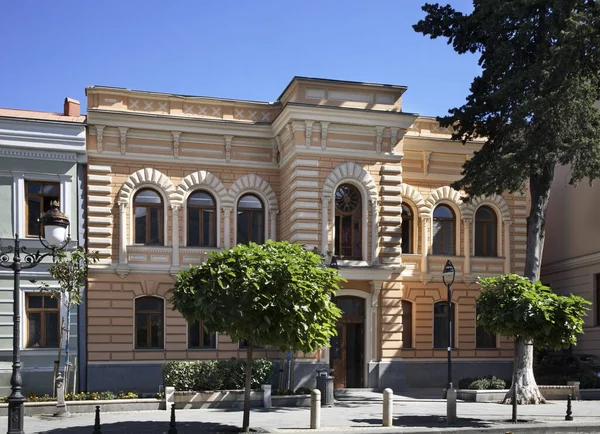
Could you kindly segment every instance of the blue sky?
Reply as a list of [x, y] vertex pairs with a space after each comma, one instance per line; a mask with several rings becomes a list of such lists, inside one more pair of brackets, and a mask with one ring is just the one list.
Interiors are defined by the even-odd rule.
[[[85, 86], [102, 85], [163, 92], [274, 102], [294, 75], [404, 85], [409, 86], [404, 98], [404, 111], [433, 116], [446, 114], [447, 109], [463, 104], [473, 77], [480, 72], [475, 55], [457, 55], [442, 39], [432, 40], [413, 31], [412, 27], [424, 14], [420, 8], [426, 0], [373, 0], [369, 1], [299, 0], [170, 0], [4, 0], [0, 10], [0, 107], [50, 111], [60, 111], [65, 95], [85, 103]], [[457, 9], [468, 13], [472, 8], [472, 0], [447, 0]]]

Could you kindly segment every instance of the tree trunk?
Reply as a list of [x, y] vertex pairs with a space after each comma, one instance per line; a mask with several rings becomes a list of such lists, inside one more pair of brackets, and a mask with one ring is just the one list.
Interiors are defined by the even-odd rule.
[[253, 349], [253, 345], [248, 341], [247, 352], [247, 357], [246, 376], [245, 383], [244, 406], [243, 423], [242, 432], [249, 432], [250, 405], [250, 399], [252, 379], [252, 371], [253, 361], [252, 357]]
[[517, 404], [538, 404], [546, 402], [539, 390], [533, 374], [533, 346], [530, 342], [519, 339], [517, 339], [515, 343], [516, 358], [515, 375], [513, 375], [513, 382], [510, 389], [505, 396], [503, 403], [512, 404], [513, 389], [517, 386], [516, 400]]
[[527, 219], [527, 239], [526, 256], [524, 272], [524, 277], [528, 278], [533, 282], [538, 281], [540, 277], [541, 264], [545, 237], [545, 223], [552, 182], [554, 174], [554, 162], [549, 162], [546, 168], [539, 173], [532, 175], [529, 182], [530, 187], [531, 205], [530, 213]]

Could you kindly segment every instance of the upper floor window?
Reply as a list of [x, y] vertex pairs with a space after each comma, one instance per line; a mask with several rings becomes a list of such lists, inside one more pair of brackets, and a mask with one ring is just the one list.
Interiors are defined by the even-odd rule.
[[495, 212], [489, 207], [485, 206], [480, 206], [475, 215], [475, 256], [492, 257], [497, 256], [497, 217]]
[[[439, 349], [444, 347], [444, 349], [449, 347], [448, 318], [448, 308], [447, 301], [439, 301], [434, 304], [434, 319], [433, 348]], [[455, 321], [452, 321], [452, 329], [450, 332], [452, 337], [456, 336], [454, 332], [456, 328]], [[456, 319], [455, 310], [455, 303], [452, 303], [452, 310], [451, 314], [453, 319]], [[452, 348], [456, 347], [453, 340]]]
[[163, 340], [164, 332], [164, 301], [157, 297], [147, 296], [135, 299], [135, 349], [162, 349], [164, 346]]
[[48, 295], [36, 293], [37, 294], [26, 294], [27, 339], [26, 344], [26, 348], [56, 348], [59, 346], [60, 324], [60, 315], [59, 300]]
[[435, 209], [433, 213], [432, 238], [433, 238], [432, 253], [435, 255], [447, 255], [451, 256], [455, 255], [455, 217], [454, 213], [450, 207], [446, 205], [438, 205]]
[[26, 209], [25, 214], [26, 226], [26, 236], [40, 236], [40, 225], [38, 220], [40, 216], [50, 209], [50, 203], [54, 201], [59, 201], [60, 195], [60, 183], [33, 181], [25, 181], [25, 196]]
[[[487, 349], [491, 349], [496, 348], [496, 335], [488, 332], [480, 325], [476, 325], [476, 348]], [[479, 310], [477, 310], [477, 317], [479, 314]]]
[[188, 348], [193, 349], [216, 349], [216, 333], [212, 333], [205, 327], [203, 322], [197, 320], [192, 323], [188, 323]]
[[136, 244], [151, 245], [163, 245], [163, 216], [164, 210], [162, 198], [156, 191], [149, 189], [142, 189], [134, 196], [134, 212], [135, 220], [134, 239]]
[[362, 200], [361, 195], [357, 188], [349, 184], [343, 184], [338, 187], [335, 196], [335, 246], [334, 255], [344, 259], [361, 259], [362, 255], [362, 232], [361, 228], [362, 206]]
[[413, 224], [414, 220], [412, 211], [410, 207], [404, 203], [402, 203], [402, 253], [414, 253], [414, 251], [412, 239], [413, 235]]
[[413, 305], [410, 301], [402, 300], [401, 304], [402, 308], [402, 348], [413, 348], [412, 337], [412, 321], [413, 323], [412, 311]]
[[265, 220], [264, 207], [262, 201], [256, 196], [252, 194], [245, 194], [239, 199], [237, 207], [237, 244], [248, 244], [250, 241], [261, 245], [265, 240]]
[[190, 195], [187, 202], [187, 245], [199, 247], [216, 247], [216, 239], [217, 235], [216, 224], [216, 204], [214, 198], [209, 194], [203, 191], [197, 191]]

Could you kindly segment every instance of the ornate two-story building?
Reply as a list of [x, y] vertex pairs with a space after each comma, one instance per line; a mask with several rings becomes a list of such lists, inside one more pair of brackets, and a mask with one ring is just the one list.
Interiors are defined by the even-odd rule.
[[[518, 194], [479, 198], [467, 205], [449, 184], [460, 177], [461, 166], [482, 143], [456, 144], [434, 119], [402, 112], [402, 99], [407, 87], [295, 77], [274, 103], [195, 97], [97, 86], [88, 88], [88, 138], [87, 216], [89, 248], [101, 252], [101, 263], [90, 271], [87, 311], [89, 389], [127, 389], [152, 392], [162, 384], [161, 366], [165, 361], [245, 357], [243, 344], [204, 329], [202, 323], [189, 324], [169, 306], [168, 295], [178, 269], [203, 262], [208, 252], [242, 243], [270, 239], [295, 241], [337, 258], [341, 274], [347, 281], [335, 300], [344, 312], [331, 348], [296, 359], [294, 380], [298, 386], [314, 383], [315, 368], [325, 365], [333, 367], [336, 387], [431, 387], [445, 384], [448, 340], [446, 288], [441, 279], [443, 264], [450, 258], [457, 271], [453, 290], [454, 379], [481, 374], [511, 375], [513, 345], [504, 337], [488, 335], [476, 326], [477, 276], [523, 271], [525, 252], [525, 197]], [[255, 356], [279, 359], [279, 352], [257, 351]]]

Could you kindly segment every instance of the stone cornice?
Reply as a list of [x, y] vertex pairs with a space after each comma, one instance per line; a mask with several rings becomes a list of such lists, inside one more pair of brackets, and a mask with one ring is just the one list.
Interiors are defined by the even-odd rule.
[[574, 258], [571, 258], [547, 264], [548, 263], [543, 263], [541, 269], [541, 276], [547, 276], [556, 273], [558, 273], [573, 269], [582, 268], [595, 265], [600, 266], [600, 252], [594, 253]]
[[5, 157], [9, 157], [33, 159], [45, 160], [62, 161], [72, 162], [74, 163], [86, 161], [85, 156], [77, 153], [68, 152], [50, 151], [32, 149], [0, 147], [0, 156]]

